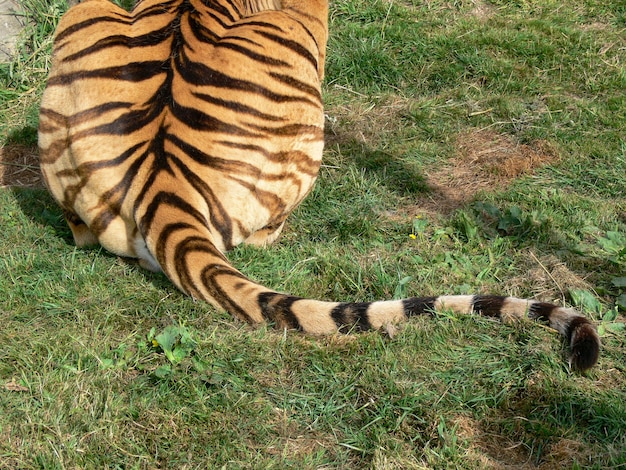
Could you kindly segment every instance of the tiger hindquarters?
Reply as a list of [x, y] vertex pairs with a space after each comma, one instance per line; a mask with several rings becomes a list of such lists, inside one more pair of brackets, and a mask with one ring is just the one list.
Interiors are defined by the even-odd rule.
[[597, 360], [601, 341], [589, 320], [574, 311], [530, 300], [491, 296], [442, 296], [378, 302], [344, 303], [307, 299], [279, 293], [251, 281], [231, 265], [223, 253], [242, 242], [263, 246], [277, 237], [287, 216], [311, 190], [322, 158], [324, 115], [321, 88], [326, 50], [328, 5], [326, 0], [143, 0], [129, 13], [106, 0], [89, 0], [72, 9], [61, 21], [55, 38], [53, 66], [42, 100], [39, 133], [42, 172], [52, 195], [61, 204], [79, 247], [98, 242], [109, 251], [122, 256], [139, 258], [142, 267], [162, 271], [183, 291], [255, 325], [267, 321], [279, 327], [317, 334], [386, 328], [412, 317], [444, 309], [463, 314], [474, 313], [503, 320], [528, 318], [546, 322], [566, 339], [570, 348], [570, 364], [579, 370], [589, 369]]

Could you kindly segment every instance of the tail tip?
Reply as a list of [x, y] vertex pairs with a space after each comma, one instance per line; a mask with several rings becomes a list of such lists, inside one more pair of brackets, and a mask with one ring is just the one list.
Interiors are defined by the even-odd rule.
[[570, 365], [575, 369], [583, 372], [591, 368], [597, 363], [600, 350], [600, 338], [594, 326], [588, 320], [577, 325], [573, 325], [570, 344]]

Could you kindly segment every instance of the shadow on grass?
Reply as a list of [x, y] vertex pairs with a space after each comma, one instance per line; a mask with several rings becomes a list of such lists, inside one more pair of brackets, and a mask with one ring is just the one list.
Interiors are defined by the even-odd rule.
[[[61, 209], [56, 202], [45, 188], [29, 188], [11, 187], [11, 191], [23, 214], [35, 224], [51, 228], [55, 236], [62, 240], [72, 250], [75, 246], [73, 236], [65, 220]], [[175, 288], [169, 279], [162, 273], [154, 273], [140, 268], [136, 260], [120, 257], [97, 246], [82, 248], [84, 250], [101, 250], [101, 255], [111, 259], [112, 261], [119, 258], [131, 265], [157, 288], [170, 290]]]
[[74, 245], [72, 234], [64, 219], [61, 208], [60, 208], [46, 189], [41, 187], [35, 188], [11, 187], [10, 189], [23, 214], [35, 224], [50, 227], [58, 238], [63, 240], [68, 245]]
[[384, 151], [377, 150], [361, 147], [360, 151], [355, 149], [354, 146], [359, 144], [353, 143], [345, 150], [353, 156], [353, 160], [358, 167], [363, 168], [371, 175], [375, 177], [391, 192], [401, 196], [415, 196], [422, 197], [431, 191], [426, 178], [419, 171], [416, 166], [402, 160], [391, 154]]

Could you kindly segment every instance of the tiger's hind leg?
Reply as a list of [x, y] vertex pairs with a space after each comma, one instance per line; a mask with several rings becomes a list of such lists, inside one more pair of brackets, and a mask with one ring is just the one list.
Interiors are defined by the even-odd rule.
[[277, 225], [275, 224], [269, 225], [251, 234], [244, 242], [246, 244], [263, 247], [271, 244], [278, 239], [281, 233], [285, 223], [284, 221]]
[[[68, 210], [64, 210], [64, 214], [66, 221], [72, 232], [76, 246], [80, 248], [101, 245], [96, 236], [83, 221], [80, 217]], [[161, 269], [158, 263], [147, 249], [145, 243], [141, 237], [136, 233], [133, 242], [134, 253], [134, 257], [138, 258], [138, 263], [142, 268], [152, 272], [160, 272]], [[124, 255], [128, 256], [129, 252]]]
[[95, 246], [99, 244], [99, 242], [97, 238], [85, 223], [75, 214], [67, 210], [63, 210], [65, 219], [72, 232], [75, 243], [77, 247], [84, 247]]

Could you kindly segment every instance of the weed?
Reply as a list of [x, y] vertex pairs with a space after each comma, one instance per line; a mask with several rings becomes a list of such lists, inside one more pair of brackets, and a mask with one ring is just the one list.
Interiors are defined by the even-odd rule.
[[[623, 232], [617, 231], [607, 231], [605, 236], [599, 237], [597, 241], [601, 249], [600, 256], [606, 259], [616, 266], [619, 273], [623, 273], [626, 268], [626, 236]], [[626, 278], [620, 275], [612, 278], [611, 283], [612, 287], [616, 289], [615, 295], [616, 308], [626, 311]]]
[[569, 291], [574, 305], [581, 310], [591, 314], [601, 321], [598, 327], [598, 332], [600, 336], [605, 336], [608, 332], [615, 333], [623, 333], [626, 327], [626, 324], [621, 321], [616, 321], [618, 317], [617, 306], [607, 310], [596, 298], [592, 293], [587, 290], [579, 289], [573, 289]]

